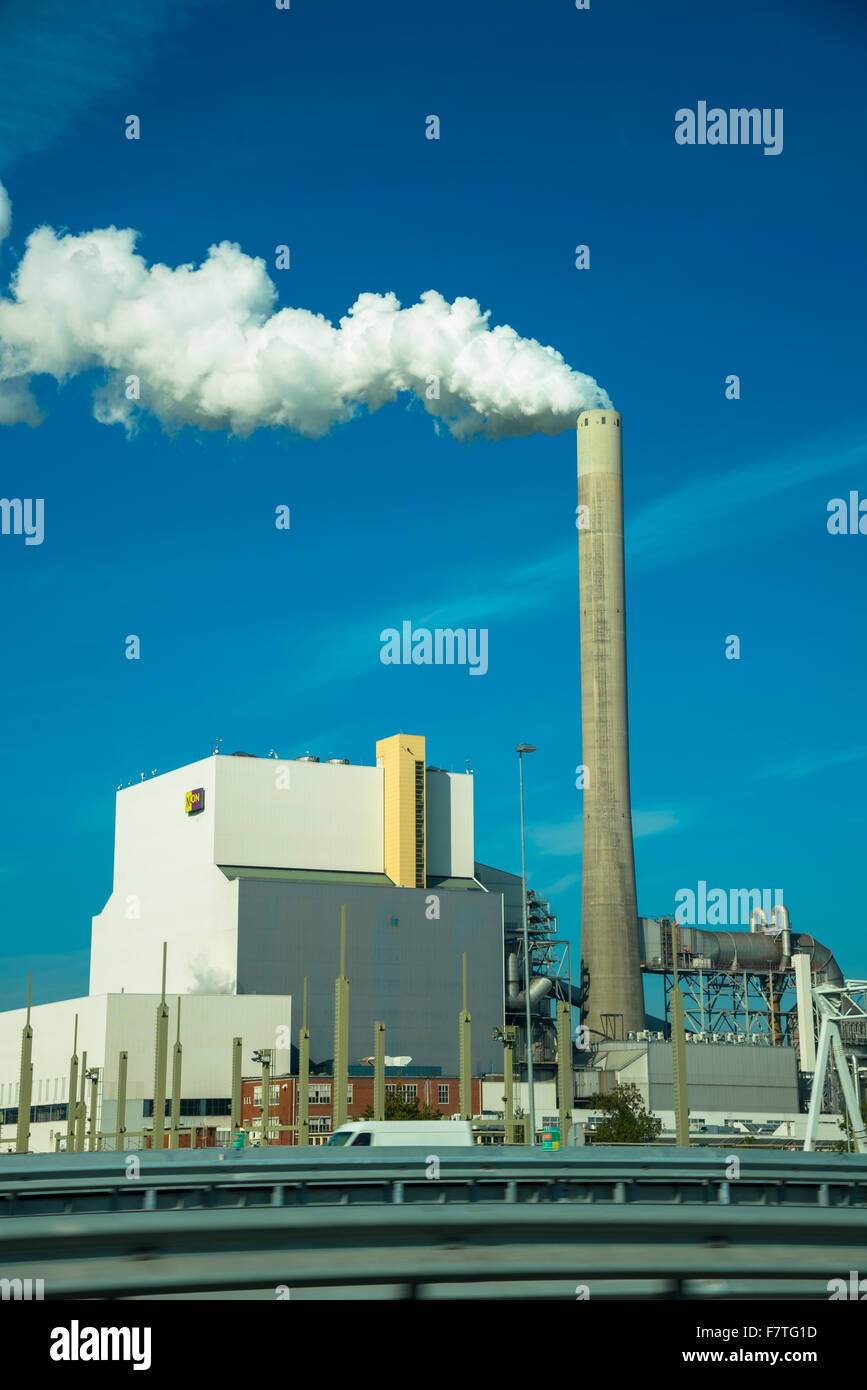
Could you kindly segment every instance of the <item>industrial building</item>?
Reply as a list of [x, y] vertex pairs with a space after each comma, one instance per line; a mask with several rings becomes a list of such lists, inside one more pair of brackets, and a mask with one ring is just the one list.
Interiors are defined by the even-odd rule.
[[290, 994], [299, 1001], [306, 978], [311, 1059], [318, 1062], [333, 1055], [334, 980], [338, 972], [341, 908], [346, 908], [346, 973], [350, 982], [349, 1057], [369, 1054], [374, 1021], [385, 1021], [389, 1051], [456, 1074], [463, 954], [473, 1026], [473, 1074], [492, 1069], [501, 1058], [491, 1034], [503, 1017], [503, 899], [474, 877], [473, 777], [425, 766], [425, 738], [399, 734], [376, 743], [376, 763], [363, 767], [339, 760], [261, 758], [242, 753], [215, 756], [117, 791], [114, 887], [105, 909], [93, 920], [90, 993], [160, 988], [161, 942], [168, 942], [167, 993]]
[[[118, 1053], [126, 1052], [125, 1128], [131, 1135], [149, 1125], [153, 1116], [155, 1020], [163, 983], [163, 945], [168, 1040], [184, 1049], [180, 1114], [185, 1127], [192, 1117], [209, 1136], [228, 1127], [233, 1037], [243, 1038], [245, 1065], [258, 1048], [272, 1048], [272, 1068], [284, 1074], [296, 1067], [303, 998], [312, 1071], [322, 1073], [333, 1066], [335, 982], [340, 966], [341, 919], [345, 916], [345, 971], [349, 998], [347, 1044], [350, 1062], [372, 1053], [374, 1023], [384, 1023], [388, 1051], [451, 1077], [458, 1076], [463, 974], [472, 1024], [470, 1074], [477, 1077], [502, 1065], [502, 1048], [493, 1040], [504, 1010], [504, 898], [475, 875], [472, 777], [426, 766], [424, 737], [398, 735], [378, 741], [370, 767], [308, 755], [295, 760], [219, 754], [117, 791], [113, 888], [105, 908], [93, 919], [89, 997], [32, 1008], [31, 1145], [49, 1148], [66, 1131], [72, 1051], [93, 1079], [98, 1128], [110, 1134], [115, 1123]], [[0, 1014], [0, 1124], [17, 1124], [24, 1009]]]
[[[816, 1066], [816, 1020], [811, 991], [818, 983], [842, 984], [842, 974], [831, 950], [806, 932], [793, 932], [786, 907], [778, 904], [767, 917], [758, 892], [747, 931], [700, 930], [680, 923], [676, 918], [638, 918], [630, 798], [626, 666], [625, 569], [623, 510], [622, 417], [612, 410], [590, 410], [578, 417], [577, 435], [580, 642], [583, 791], [582, 910], [579, 998], [587, 1036], [581, 1064], [592, 1072], [578, 1077], [578, 1093], [585, 1097], [620, 1080], [636, 1080], [651, 1107], [670, 1107], [671, 1061], [669, 1007], [673, 989], [684, 993], [687, 1028], [699, 1042], [686, 1050], [691, 1103], [712, 1109], [767, 1107], [797, 1110], [805, 1097], [804, 1085]], [[666, 1018], [653, 1022], [645, 1017], [642, 972], [663, 976]]]
[[[209, 1135], [225, 1134], [228, 1099], [241, 1080], [232, 1038], [243, 1038], [244, 1059], [270, 1048], [281, 1125], [297, 1099], [298, 1029], [305, 1021], [311, 1086], [322, 1086], [372, 1052], [374, 1024], [384, 1024], [388, 1052], [444, 1086], [457, 1085], [465, 1038], [474, 1105], [495, 1118], [520, 1090], [531, 1047], [542, 1124], [584, 1113], [596, 1095], [622, 1081], [636, 1083], [647, 1107], [667, 1117], [674, 1106], [670, 1002], [683, 997], [688, 1037], [686, 1068], [692, 1112], [758, 1123], [803, 1112], [817, 1056], [813, 988], [843, 983], [831, 949], [792, 926], [785, 906], [752, 909], [748, 931], [712, 930], [638, 916], [629, 787], [621, 415], [610, 410], [584, 411], [577, 425], [583, 821], [581, 958], [577, 972], [548, 901], [532, 890], [526, 897], [529, 979], [523, 962], [523, 878], [475, 861], [472, 773], [452, 774], [428, 763], [425, 737], [401, 733], [377, 741], [370, 765], [351, 765], [346, 759], [219, 753], [117, 790], [113, 887], [108, 901], [92, 922], [90, 997], [33, 1009], [32, 1143], [46, 1147], [60, 1132], [77, 1014], [77, 1050], [86, 1053], [102, 1130], [110, 1133], [118, 1097], [117, 1052], [129, 1052], [126, 1129], [147, 1128], [159, 1089], [154, 1072], [154, 1020], [164, 981], [169, 1032], [175, 1038], [179, 1004], [184, 1061], [180, 1111]], [[0, 1121], [14, 1123], [24, 1010], [0, 1015]], [[661, 976], [665, 1003], [661, 1020], [646, 1016], [642, 974]], [[336, 1058], [335, 1013], [341, 1016], [343, 1056]], [[514, 1065], [514, 1092], [503, 1078], [506, 1057]], [[832, 1087], [823, 1108], [836, 1105]]]
[[[402, 1100], [441, 1114], [444, 1122], [460, 1116], [460, 1084], [457, 1076], [444, 1076], [439, 1068], [406, 1066], [385, 1068], [385, 1091], [397, 1093]], [[291, 1145], [296, 1141], [293, 1129], [299, 1119], [299, 1078], [293, 1074], [277, 1075], [272, 1074], [269, 1086], [269, 1143]], [[308, 1087], [308, 1144], [323, 1145], [334, 1131], [334, 1079], [329, 1073], [311, 1077]], [[347, 1102], [349, 1120], [363, 1119], [366, 1110], [374, 1105], [374, 1079], [372, 1067], [355, 1065], [348, 1068]], [[242, 1083], [241, 1106], [241, 1123], [253, 1143], [259, 1140], [262, 1130], [262, 1077], [247, 1077]], [[473, 1115], [480, 1115], [482, 1107], [482, 1080], [474, 1079], [471, 1086], [471, 1104]]]
[[[30, 1012], [33, 1078], [31, 1100], [30, 1149], [49, 1152], [67, 1136], [71, 1056], [77, 1057], [76, 1096], [80, 1095], [90, 1118], [94, 1099], [97, 1127], [111, 1135], [117, 1124], [119, 1058], [124, 1054], [124, 1130], [137, 1140], [153, 1124], [155, 1020], [161, 994], [123, 993], [88, 996], [34, 1006]], [[168, 996], [168, 1035], [171, 1045], [180, 1036], [183, 1050], [182, 1093], [179, 1121], [186, 1130], [195, 1127], [206, 1133], [228, 1132], [232, 1074], [232, 1040], [236, 1035], [246, 1040], [248, 1057], [257, 1046], [274, 1047], [277, 1067], [289, 1067], [291, 1053], [277, 1044], [292, 1033], [292, 1000], [285, 996]], [[19, 1061], [27, 1012], [24, 1008], [0, 1013], [0, 1148], [5, 1149], [15, 1140], [20, 1086]]]

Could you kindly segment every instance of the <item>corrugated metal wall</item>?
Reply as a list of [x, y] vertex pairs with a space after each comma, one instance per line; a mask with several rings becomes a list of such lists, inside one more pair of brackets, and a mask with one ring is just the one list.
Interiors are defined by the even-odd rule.
[[[332, 1058], [334, 980], [339, 970], [340, 904], [347, 904], [347, 974], [350, 980], [350, 1062], [373, 1054], [373, 1021], [385, 1020], [387, 1054], [412, 1056], [414, 1063], [441, 1066], [446, 1074], [458, 1074], [458, 1015], [461, 1003], [461, 952], [468, 952], [468, 1004], [472, 1019], [472, 1067], [474, 1074], [502, 1067], [502, 1047], [491, 1040], [492, 1029], [503, 1023], [503, 958], [502, 897], [493, 893], [281, 882], [247, 879], [239, 881], [238, 993], [291, 993], [295, 1001], [294, 1044], [301, 1018], [302, 980], [308, 976], [308, 1013], [313, 1061]], [[428, 917], [434, 895], [439, 902], [439, 919]]]
[[[746, 1045], [693, 1044], [686, 1051], [690, 1111], [694, 1114], [704, 1109], [716, 1112], [728, 1110], [752, 1113], [767, 1109], [768, 1115], [778, 1112], [797, 1112], [799, 1108], [796, 1053], [793, 1048]], [[649, 1043], [648, 1048], [649, 1107], [654, 1110], [669, 1110], [673, 1108], [673, 1090], [671, 1048], [669, 1044]]]

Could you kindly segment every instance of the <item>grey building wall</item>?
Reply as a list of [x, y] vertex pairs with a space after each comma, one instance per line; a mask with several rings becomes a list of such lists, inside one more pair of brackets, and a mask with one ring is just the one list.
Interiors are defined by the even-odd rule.
[[522, 880], [520, 876], [476, 862], [475, 867], [475, 877], [488, 891], [503, 894], [505, 929], [510, 932], [522, 934], [523, 928], [522, 903]]
[[[243, 879], [239, 880], [238, 943], [238, 992], [293, 995], [293, 1047], [297, 1046], [301, 1017], [303, 977], [308, 977], [308, 1021], [312, 1062], [332, 1059], [334, 982], [339, 970], [340, 910], [344, 902], [347, 910], [346, 973], [350, 981], [349, 1063], [353, 1064], [373, 1053], [373, 1024], [377, 1019], [386, 1022], [386, 1054], [412, 1056], [413, 1065], [439, 1065], [445, 1074], [458, 1075], [458, 1017], [461, 1005], [461, 953], [467, 952], [468, 1006], [472, 1021], [472, 1072], [476, 1075], [502, 1067], [502, 1046], [492, 1041], [492, 1029], [503, 1024], [503, 900], [498, 893]], [[439, 921], [426, 916], [427, 902], [434, 892], [439, 900]]]
[[[715, 1111], [731, 1111], [735, 1118], [739, 1112], [754, 1113], [767, 1109], [769, 1117], [777, 1111], [797, 1112], [799, 1108], [796, 1053], [793, 1048], [750, 1045], [691, 1044], [686, 1050], [687, 1076], [690, 1114], [699, 1116], [704, 1109]], [[674, 1106], [671, 1044], [650, 1042], [647, 1047], [650, 1110], [670, 1110]]]
[[[792, 1048], [747, 1044], [688, 1044], [686, 1051], [689, 1111], [694, 1118], [706, 1112], [727, 1112], [732, 1118], [766, 1111], [769, 1118], [777, 1112], [794, 1113], [800, 1111], [796, 1051]], [[667, 1042], [609, 1042], [597, 1052], [593, 1066], [577, 1073], [576, 1095], [586, 1099], [619, 1083], [636, 1084], [647, 1107], [653, 1111], [671, 1111], [674, 1107], [671, 1045]]]

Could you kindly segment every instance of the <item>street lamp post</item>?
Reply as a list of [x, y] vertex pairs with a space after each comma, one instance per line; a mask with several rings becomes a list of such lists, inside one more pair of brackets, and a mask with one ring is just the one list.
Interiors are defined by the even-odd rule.
[[520, 806], [521, 820], [522, 888], [523, 947], [526, 1032], [527, 1074], [530, 1129], [530, 1144], [535, 1145], [535, 1109], [530, 990], [530, 972], [525, 853], [523, 782], [523, 771], [522, 762], [524, 753], [536, 751], [535, 746], [520, 742], [516, 747], [519, 757]]

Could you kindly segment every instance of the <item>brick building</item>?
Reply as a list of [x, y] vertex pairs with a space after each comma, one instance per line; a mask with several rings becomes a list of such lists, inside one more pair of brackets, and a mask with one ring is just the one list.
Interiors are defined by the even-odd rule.
[[[432, 1069], [410, 1068], [399, 1069], [386, 1068], [386, 1093], [398, 1091], [403, 1098], [440, 1111], [444, 1118], [459, 1114], [459, 1080], [455, 1077], [444, 1077]], [[297, 1123], [298, 1112], [298, 1078], [289, 1074], [271, 1078], [269, 1115], [270, 1143], [289, 1145], [296, 1143], [294, 1134], [282, 1127]], [[309, 1139], [311, 1144], [325, 1144], [333, 1132], [333, 1075], [310, 1076], [308, 1105]], [[349, 1068], [347, 1118], [353, 1121], [362, 1118], [368, 1105], [372, 1107], [374, 1095], [373, 1068]], [[243, 1127], [255, 1138], [261, 1131], [262, 1107], [262, 1076], [242, 1079], [241, 1118]], [[472, 1080], [472, 1111], [474, 1116], [480, 1115], [482, 1106], [482, 1081], [478, 1078]]]

